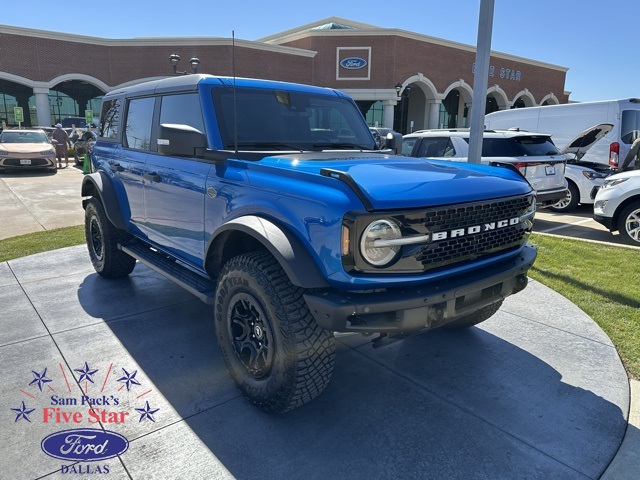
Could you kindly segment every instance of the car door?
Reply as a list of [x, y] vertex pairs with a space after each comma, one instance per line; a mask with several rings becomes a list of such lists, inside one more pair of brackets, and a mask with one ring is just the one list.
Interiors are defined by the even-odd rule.
[[[196, 266], [201, 266], [204, 253], [204, 204], [207, 177], [212, 165], [209, 161], [199, 159], [167, 156], [157, 153], [157, 138], [156, 145], [148, 155], [144, 177], [145, 223], [148, 229], [148, 238], [162, 249]], [[204, 133], [204, 126], [198, 94], [190, 93], [169, 94], [158, 97], [155, 125], [166, 124], [188, 125]]]
[[110, 162], [110, 168], [119, 179], [127, 197], [130, 210], [130, 231], [141, 236], [147, 236], [148, 229], [145, 223], [144, 198], [143, 186], [147, 159], [151, 142], [151, 130], [154, 107], [154, 97], [144, 97], [129, 100], [126, 105], [122, 147], [116, 151], [112, 162]]

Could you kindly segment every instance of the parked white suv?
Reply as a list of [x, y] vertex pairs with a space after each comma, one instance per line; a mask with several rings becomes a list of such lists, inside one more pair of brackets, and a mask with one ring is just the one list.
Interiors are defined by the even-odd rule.
[[612, 231], [619, 231], [622, 240], [631, 245], [640, 246], [640, 170], [634, 170], [609, 176], [604, 182], [603, 186], [599, 189], [595, 198], [594, 211], [594, 219]]
[[[485, 165], [495, 162], [512, 164], [522, 173], [536, 191], [538, 206], [544, 206], [554, 204], [567, 196], [568, 184], [564, 177], [566, 162], [566, 157], [558, 152], [549, 135], [515, 130], [486, 130], [483, 134], [483, 143], [481, 160]], [[422, 130], [403, 136], [402, 155], [454, 161], [467, 161], [469, 146], [469, 129], [440, 129], [438, 130]]]

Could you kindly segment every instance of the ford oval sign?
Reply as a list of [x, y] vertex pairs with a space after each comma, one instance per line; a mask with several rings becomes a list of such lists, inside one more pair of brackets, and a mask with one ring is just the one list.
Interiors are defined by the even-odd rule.
[[344, 68], [353, 70], [362, 68], [367, 65], [367, 60], [357, 57], [350, 57], [344, 59], [340, 61], [340, 65]]
[[44, 438], [41, 443], [42, 450], [48, 455], [60, 460], [85, 462], [100, 461], [113, 458], [123, 453], [128, 449], [129, 443], [125, 437], [115, 432], [96, 429], [73, 429], [53, 433]]

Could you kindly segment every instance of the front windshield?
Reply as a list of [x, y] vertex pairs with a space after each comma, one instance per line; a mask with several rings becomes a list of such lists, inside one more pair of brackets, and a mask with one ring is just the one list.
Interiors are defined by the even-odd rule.
[[13, 131], [5, 131], [0, 134], [0, 143], [48, 143], [48, 138], [44, 132], [35, 132]]
[[[306, 92], [262, 90], [237, 88], [235, 94], [232, 88], [213, 88], [212, 93], [224, 149], [236, 149], [236, 140], [238, 150], [313, 150], [317, 151], [329, 149], [375, 149], [375, 144], [372, 135], [360, 112], [352, 102], [336, 95], [319, 95]], [[236, 113], [234, 123], [234, 109]]]

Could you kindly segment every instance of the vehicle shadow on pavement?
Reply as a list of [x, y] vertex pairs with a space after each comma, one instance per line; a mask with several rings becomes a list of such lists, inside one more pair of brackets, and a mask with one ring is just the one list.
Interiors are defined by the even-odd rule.
[[[211, 309], [166, 280], [138, 265], [131, 278], [109, 282], [88, 274], [77, 293], [81, 306], [91, 317], [105, 319], [105, 323], [89, 327], [101, 343], [100, 351], [119, 356], [116, 366], [133, 365], [141, 370], [138, 377], [144, 385], [153, 385], [153, 392], [143, 398], [160, 411], [154, 423], [140, 421], [129, 425], [107, 426], [125, 435], [132, 443], [121, 459], [132, 477], [190, 477], [294, 478], [599, 478], [616, 452], [626, 430], [626, 414], [618, 405], [594, 393], [571, 374], [565, 379], [552, 365], [516, 345], [513, 339], [503, 338], [477, 327], [462, 331], [435, 331], [374, 349], [361, 336], [341, 335], [333, 379], [322, 396], [296, 410], [277, 416], [263, 413], [241, 397], [228, 376], [215, 341]], [[531, 341], [550, 342], [559, 355], [587, 356], [592, 346], [563, 345], [563, 337], [541, 333]], [[522, 318], [500, 312], [491, 322], [522, 322]], [[606, 372], [594, 372], [593, 389], [606, 378]]]

